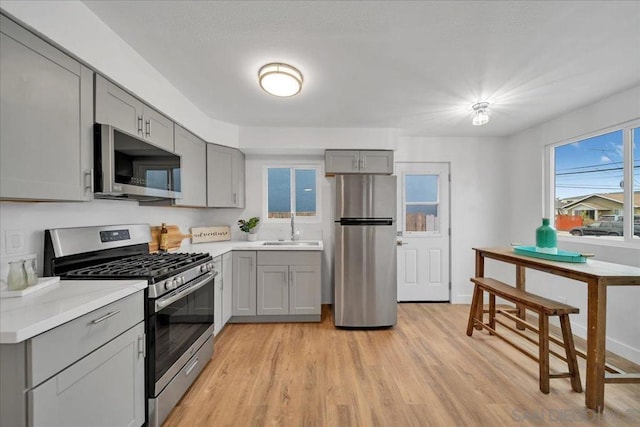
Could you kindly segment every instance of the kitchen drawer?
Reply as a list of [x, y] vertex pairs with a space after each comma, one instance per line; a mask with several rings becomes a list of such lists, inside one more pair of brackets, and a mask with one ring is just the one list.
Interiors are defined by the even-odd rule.
[[257, 265], [320, 265], [321, 261], [320, 251], [273, 251], [269, 251], [258, 251], [257, 256]]
[[138, 292], [125, 298], [119, 300], [33, 338], [27, 344], [27, 369], [27, 387], [34, 387], [109, 341], [143, 320], [144, 316], [144, 292]]

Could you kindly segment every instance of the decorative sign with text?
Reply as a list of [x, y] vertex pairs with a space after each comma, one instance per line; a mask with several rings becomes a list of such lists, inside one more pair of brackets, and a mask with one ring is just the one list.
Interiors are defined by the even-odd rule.
[[230, 230], [230, 226], [215, 226], [211, 227], [197, 227], [191, 228], [191, 243], [199, 243], [221, 241], [227, 241], [231, 239]]

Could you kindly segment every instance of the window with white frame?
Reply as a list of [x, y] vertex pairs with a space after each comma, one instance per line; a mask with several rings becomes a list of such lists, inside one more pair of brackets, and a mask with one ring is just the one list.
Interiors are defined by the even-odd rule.
[[274, 221], [291, 218], [291, 212], [295, 214], [298, 220], [314, 222], [319, 220], [319, 214], [318, 167], [311, 165], [299, 165], [294, 166], [286, 165], [265, 166], [265, 199], [263, 216], [268, 221]]
[[637, 241], [640, 237], [640, 122], [635, 121], [629, 124], [580, 138], [549, 146], [551, 176], [549, 213], [553, 209], [555, 223], [559, 236], [566, 235], [624, 241]]

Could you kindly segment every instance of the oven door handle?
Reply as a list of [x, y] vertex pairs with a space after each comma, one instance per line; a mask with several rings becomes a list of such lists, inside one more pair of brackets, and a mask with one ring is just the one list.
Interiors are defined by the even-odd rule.
[[214, 271], [206, 274], [204, 278], [196, 283], [187, 287], [179, 292], [170, 296], [160, 299], [155, 302], [155, 306], [156, 312], [161, 309], [186, 296], [194, 292], [204, 286], [213, 278], [218, 275], [218, 271]]

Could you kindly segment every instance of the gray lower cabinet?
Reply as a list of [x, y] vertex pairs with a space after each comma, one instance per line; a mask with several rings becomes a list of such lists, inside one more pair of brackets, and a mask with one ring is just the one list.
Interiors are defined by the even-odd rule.
[[232, 316], [233, 298], [233, 287], [232, 280], [233, 274], [232, 270], [233, 260], [232, 252], [227, 252], [222, 257], [222, 321], [223, 327], [229, 321]]
[[93, 197], [90, 187], [90, 170], [92, 166], [93, 84], [93, 72], [75, 60], [1, 14], [0, 24], [0, 199], [56, 200], [83, 201]]
[[232, 299], [232, 316], [255, 316], [257, 312], [256, 309], [256, 258], [257, 256], [255, 251], [232, 251], [233, 282]]
[[320, 295], [319, 291], [320, 277], [320, 270], [318, 265], [257, 265], [257, 315], [264, 315], [312, 315], [320, 313]]
[[286, 265], [257, 265], [257, 315], [282, 314], [289, 314], [289, 267]]
[[181, 186], [182, 198], [173, 200], [173, 205], [178, 206], [207, 207], [207, 193], [206, 189], [207, 171], [206, 142], [199, 138], [177, 124], [175, 126], [175, 152], [181, 156]]
[[145, 356], [144, 301], [144, 291], [140, 291], [20, 343], [0, 345], [0, 372], [2, 379], [0, 383], [0, 425], [15, 426], [142, 426], [145, 420], [144, 360]]
[[389, 150], [327, 150], [325, 153], [325, 173], [331, 174], [342, 173], [383, 174], [393, 174], [393, 151]]
[[284, 251], [233, 251], [233, 305], [231, 322], [240, 322], [321, 321], [321, 261], [322, 251]]
[[166, 117], [104, 77], [97, 74], [95, 80], [95, 122], [112, 125], [131, 134], [136, 135], [168, 151], [174, 151], [174, 124], [172, 120]]
[[218, 275], [214, 279], [214, 295], [213, 299], [214, 303], [214, 336], [220, 332], [224, 326], [222, 309], [223, 301], [223, 274], [222, 256], [218, 256], [213, 259], [214, 267], [214, 271], [218, 271]]
[[144, 357], [140, 352], [139, 337], [144, 336], [144, 323], [141, 322], [94, 352], [27, 393], [27, 397], [31, 426], [137, 426], [144, 424], [144, 382]]
[[257, 315], [319, 315], [321, 311], [321, 252], [313, 251], [258, 251], [257, 262]]
[[207, 207], [222, 207], [245, 208], [245, 174], [244, 165], [245, 159], [243, 153], [236, 149], [214, 144], [207, 144]]

